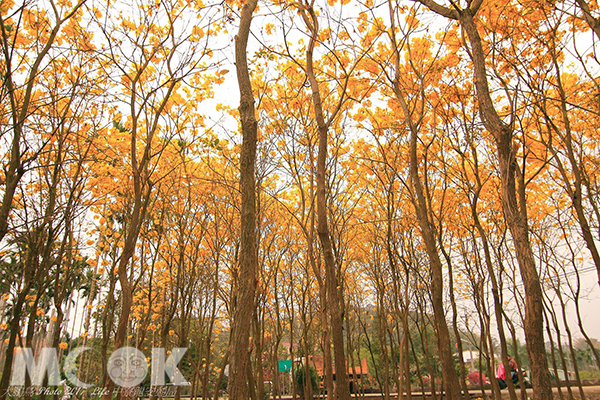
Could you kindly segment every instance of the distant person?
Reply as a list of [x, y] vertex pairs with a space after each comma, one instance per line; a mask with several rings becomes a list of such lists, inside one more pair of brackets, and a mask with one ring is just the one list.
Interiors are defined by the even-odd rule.
[[[498, 382], [499, 386], [501, 390], [507, 387], [506, 378], [506, 370], [504, 364], [500, 363], [497, 371], [496, 378]], [[518, 367], [516, 361], [511, 358], [511, 356], [508, 356], [508, 363], [510, 375], [514, 385], [517, 385], [519, 381], [518, 377], [518, 373], [517, 371]]]
[[515, 360], [508, 356], [508, 363], [511, 375], [512, 381], [513, 379], [513, 384], [517, 385], [519, 383], [518, 372], [518, 366]]

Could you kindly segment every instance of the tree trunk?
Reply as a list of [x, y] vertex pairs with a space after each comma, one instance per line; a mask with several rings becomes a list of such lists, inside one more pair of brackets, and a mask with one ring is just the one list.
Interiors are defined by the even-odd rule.
[[585, 0], [576, 0], [576, 2], [579, 6], [583, 13], [584, 20], [586, 21], [599, 39], [600, 39], [600, 19], [594, 17], [592, 14], [589, 6]]
[[478, 101], [483, 122], [486, 128], [494, 137], [496, 141], [501, 180], [501, 194], [503, 210], [507, 225], [512, 236], [516, 254], [525, 291], [525, 315], [524, 328], [532, 374], [533, 385], [536, 389], [533, 394], [533, 400], [539, 400], [552, 398], [552, 393], [544, 342], [543, 321], [542, 290], [529, 237], [525, 199], [525, 187], [522, 181], [517, 189], [517, 164], [516, 157], [513, 147], [513, 130], [500, 119], [493, 105], [487, 80], [485, 65], [485, 58], [479, 34], [470, 8], [460, 12], [460, 22], [468, 37], [471, 44], [471, 51], [475, 73], [475, 83]]
[[[461, 393], [459, 379], [455, 369], [452, 354], [450, 335], [445, 315], [443, 290], [444, 284], [442, 263], [438, 252], [434, 228], [428, 217], [427, 204], [418, 169], [417, 144], [417, 128], [410, 119], [410, 114], [406, 114], [406, 121], [411, 131], [410, 146], [410, 178], [415, 198], [414, 205], [418, 222], [430, 264], [429, 273], [431, 279], [430, 288], [435, 325], [437, 332], [437, 341], [445, 392], [448, 398], [458, 399]], [[397, 95], [398, 101], [406, 106], [402, 97]], [[406, 113], [409, 107], [403, 107]]]
[[325, 121], [319, 84], [314, 71], [313, 60], [313, 53], [319, 31], [318, 21], [312, 6], [303, 8], [303, 16], [311, 35], [307, 53], [307, 62], [306, 73], [312, 92], [313, 106], [318, 127], [319, 136], [317, 162], [317, 230], [321, 245], [325, 267], [325, 274], [327, 290], [327, 303], [329, 307], [331, 329], [334, 352], [336, 384], [335, 389], [336, 395], [339, 400], [348, 400], [350, 396], [345, 354], [344, 348], [343, 325], [343, 291], [336, 266], [328, 223], [327, 196], [327, 183], [326, 164], [328, 149], [328, 132], [329, 124]]
[[517, 190], [517, 166], [516, 157], [513, 147], [513, 128], [503, 122], [495, 109], [488, 82], [482, 41], [473, 18], [481, 5], [482, 1], [469, 2], [467, 9], [448, 8], [432, 0], [417, 0], [434, 12], [447, 18], [459, 21], [470, 43], [470, 54], [473, 62], [475, 86], [481, 119], [485, 127], [492, 135], [496, 142], [501, 181], [501, 193], [502, 205], [506, 222], [512, 237], [525, 291], [525, 314], [524, 329], [531, 368], [533, 385], [536, 389], [533, 394], [533, 400], [552, 399], [547, 359], [544, 344], [542, 290], [529, 238], [527, 218], [525, 188], [522, 176]]
[[8, 325], [9, 331], [9, 335], [3, 369], [2, 377], [0, 381], [0, 400], [4, 400], [7, 398], [12, 368], [13, 359], [17, 336], [20, 330], [20, 324], [21, 316], [26, 297], [31, 287], [29, 284], [27, 288], [19, 293], [15, 302], [13, 309], [13, 315]]
[[256, 248], [256, 212], [255, 169], [257, 134], [257, 121], [255, 117], [254, 100], [247, 62], [246, 52], [252, 17], [257, 4], [257, 0], [248, 0], [244, 5], [241, 12], [239, 31], [235, 39], [235, 50], [236, 68], [240, 93], [240, 104], [239, 109], [243, 139], [240, 158], [241, 221], [241, 234], [238, 281], [236, 282], [235, 305], [232, 324], [230, 345], [231, 351], [231, 367], [229, 396], [233, 400], [247, 400], [250, 395], [248, 380], [248, 371], [250, 367], [249, 336], [255, 306], [256, 272], [258, 262]]
[[450, 254], [447, 253], [443, 247], [442, 236], [440, 231], [439, 240], [440, 249], [446, 261], [448, 269], [449, 291], [452, 314], [452, 326], [456, 342], [456, 346], [458, 353], [458, 357], [460, 372], [459, 382], [462, 390], [464, 399], [469, 400], [470, 397], [466, 381], [467, 376], [463, 353], [462, 339], [460, 336], [460, 332], [458, 324], [458, 314], [454, 292], [454, 285], [453, 266]]
[[[494, 310], [496, 319], [500, 345], [502, 361], [504, 365], [508, 365], [508, 351], [504, 327], [502, 305], [499, 287], [494, 266], [493, 265], [490, 247], [487, 235], [480, 221], [477, 206], [480, 192], [483, 188], [479, 174], [478, 164], [477, 160], [478, 156], [476, 148], [473, 143], [468, 143], [471, 149], [471, 153], [474, 160], [476, 185], [474, 188], [474, 193], [470, 202], [471, 214], [473, 222], [481, 240], [484, 253], [484, 261], [492, 286], [492, 294], [494, 305]], [[517, 398], [513, 385], [509, 385], [508, 389], [511, 400], [516, 400]], [[463, 159], [463, 169], [466, 170]], [[473, 240], [475, 244], [475, 238]]]

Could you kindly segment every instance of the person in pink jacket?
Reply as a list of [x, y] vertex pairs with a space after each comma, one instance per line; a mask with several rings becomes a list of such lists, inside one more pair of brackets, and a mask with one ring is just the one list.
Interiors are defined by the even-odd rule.
[[[499, 363], [496, 378], [501, 390], [507, 387], [506, 378], [506, 371], [503, 363]], [[508, 356], [508, 363], [510, 370], [511, 378], [514, 385], [518, 384], [518, 380], [517, 365], [516, 361], [511, 358], [511, 356]]]

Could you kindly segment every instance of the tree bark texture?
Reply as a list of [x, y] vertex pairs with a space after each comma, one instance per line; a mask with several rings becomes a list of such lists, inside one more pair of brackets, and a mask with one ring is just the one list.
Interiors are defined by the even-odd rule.
[[532, 383], [536, 389], [533, 394], [533, 400], [552, 399], [552, 393], [544, 342], [543, 321], [542, 289], [532, 249], [530, 242], [523, 183], [517, 189], [517, 161], [513, 146], [513, 140], [514, 132], [511, 126], [504, 123], [498, 115], [492, 101], [486, 73], [484, 52], [471, 9], [461, 10], [459, 20], [470, 42], [475, 74], [475, 84], [480, 111], [485, 128], [493, 135], [496, 142], [501, 180], [501, 191], [502, 205], [506, 222], [513, 240], [516, 255], [525, 291], [525, 334], [529, 358], [532, 371]]
[[249, 338], [254, 311], [256, 284], [257, 257], [255, 167], [257, 139], [257, 123], [251, 82], [248, 67], [246, 51], [253, 13], [257, 5], [257, 0], [248, 0], [242, 8], [238, 33], [235, 39], [235, 51], [236, 67], [240, 96], [240, 104], [239, 109], [243, 139], [240, 158], [241, 221], [241, 234], [238, 279], [236, 283], [235, 300], [235, 306], [231, 331], [230, 348], [230, 386], [229, 397], [233, 400], [247, 400], [250, 396], [250, 389], [248, 380], [250, 364]]
[[313, 74], [309, 79], [313, 88], [313, 100], [319, 126], [319, 147], [317, 161], [317, 229], [323, 253], [327, 291], [327, 302], [329, 310], [334, 352], [336, 384], [336, 394], [338, 399], [343, 400], [350, 397], [345, 357], [343, 331], [343, 304], [342, 291], [337, 271], [328, 224], [327, 201], [326, 166], [328, 131], [323, 118], [320, 95], [317, 81]]
[[444, 284], [443, 267], [437, 248], [434, 228], [428, 217], [426, 200], [419, 175], [417, 156], [417, 128], [410, 122], [411, 131], [410, 150], [410, 169], [411, 185], [416, 196], [415, 207], [419, 225], [430, 263], [430, 272], [431, 282], [430, 290], [434, 315], [434, 320], [437, 333], [437, 341], [446, 397], [453, 399], [460, 399], [461, 394], [459, 379], [454, 366], [450, 336], [444, 310], [443, 289]]
[[313, 104], [319, 135], [317, 162], [317, 230], [321, 245], [325, 268], [325, 276], [327, 291], [327, 302], [329, 309], [332, 338], [334, 350], [335, 374], [335, 387], [336, 397], [340, 400], [348, 400], [350, 396], [348, 374], [344, 347], [343, 324], [343, 291], [337, 270], [328, 223], [327, 196], [327, 183], [326, 164], [328, 149], [328, 131], [329, 125], [325, 120], [319, 84], [314, 71], [313, 58], [313, 53], [317, 40], [319, 29], [317, 17], [312, 6], [304, 6], [303, 16], [311, 35], [307, 51], [307, 59], [306, 74], [311, 87]]

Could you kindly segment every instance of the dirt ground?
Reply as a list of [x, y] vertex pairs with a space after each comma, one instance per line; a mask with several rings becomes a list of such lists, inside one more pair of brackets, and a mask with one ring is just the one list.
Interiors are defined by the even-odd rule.
[[[558, 389], [554, 388], [554, 395], [553, 399], [547, 399], [550, 400], [582, 400], [582, 399], [577, 388], [572, 389], [573, 398], [569, 397], [568, 392], [566, 388], [562, 388], [562, 396], [559, 394]], [[585, 400], [600, 400], [600, 386], [588, 386], [584, 388]], [[472, 390], [471, 392], [471, 399], [476, 400], [483, 400], [486, 399], [482, 396], [480, 391]], [[430, 400], [433, 398], [429, 395], [423, 396], [413, 393], [412, 400]], [[502, 390], [502, 400], [510, 400], [510, 396], [508, 390]], [[529, 400], [533, 398], [534, 389], [527, 389], [527, 399]], [[517, 392], [517, 399], [522, 400], [520, 389]], [[487, 399], [491, 400], [491, 393], [488, 389], [486, 392], [488, 396]], [[370, 400], [373, 395], [366, 397]], [[401, 399], [406, 399], [406, 396], [402, 396]], [[396, 399], [396, 396], [391, 398]]]
[[[584, 388], [585, 400], [600, 400], [600, 386], [589, 386]], [[558, 389], [554, 388], [554, 396], [553, 400], [571, 400], [571, 399], [566, 388], [562, 388], [562, 396], [558, 393]], [[577, 388], [572, 388], [573, 398], [575, 400], [582, 400]], [[510, 398], [508, 390], [502, 390], [503, 400], [509, 400]], [[533, 396], [534, 389], [528, 389], [527, 391], [528, 399], [531, 399]], [[484, 398], [473, 392], [472, 399], [482, 399]], [[518, 400], [521, 400], [521, 392], [517, 390], [517, 396]]]

